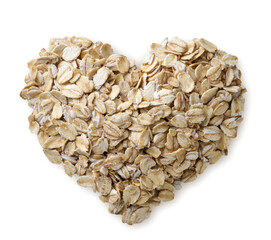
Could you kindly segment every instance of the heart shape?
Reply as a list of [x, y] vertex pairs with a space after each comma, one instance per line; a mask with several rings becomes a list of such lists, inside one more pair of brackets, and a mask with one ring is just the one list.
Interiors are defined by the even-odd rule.
[[238, 126], [241, 122], [244, 103], [243, 94], [246, 90], [241, 87], [241, 74], [236, 66], [238, 58], [217, 49], [215, 45], [204, 39], [194, 39], [188, 42], [175, 38], [171, 40], [165, 39], [162, 44], [152, 44], [150, 53], [146, 55], [139, 70], [132, 61], [128, 61], [125, 56], [114, 54], [110, 45], [99, 42], [94, 43], [86, 38], [71, 37], [60, 39], [51, 39], [48, 50], [42, 49], [39, 57], [28, 63], [29, 72], [25, 79], [26, 85], [21, 92], [21, 97], [27, 100], [33, 111], [29, 118], [31, 132], [36, 133], [46, 156], [53, 163], [63, 163], [65, 171], [69, 176], [79, 175], [78, 184], [84, 187], [91, 187], [100, 193], [101, 200], [109, 203], [109, 212], [116, 214], [121, 214], [123, 222], [131, 224], [142, 222], [151, 213], [150, 205], [156, 205], [163, 201], [168, 201], [174, 199], [174, 190], [180, 186], [180, 182], [190, 182], [203, 172], [208, 163], [213, 164], [227, 151], [231, 138], [236, 137]]

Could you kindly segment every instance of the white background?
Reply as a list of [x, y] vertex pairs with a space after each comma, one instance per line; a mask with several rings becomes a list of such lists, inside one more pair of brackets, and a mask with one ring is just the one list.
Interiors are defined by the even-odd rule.
[[[271, 212], [271, 188], [270, 125], [271, 65], [270, 8], [268, 0], [246, 1], [229, 0], [221, 1], [199, 0], [173, 1], [169, 0], [119, 1], [64, 0], [42, 1], [18, 1], [1, 1], [0, 6], [0, 66], [1, 70], [0, 95], [1, 112], [0, 125], [1, 130], [0, 217], [0, 240], [21, 239], [34, 240], [75, 239], [197, 239], [219, 240], [230, 239], [253, 239], [270, 240]], [[203, 37], [216, 44], [219, 48], [239, 57], [240, 67], [243, 73], [244, 86], [249, 90], [246, 96], [245, 120], [242, 124], [237, 138], [232, 143], [229, 149], [229, 155], [207, 169], [196, 181], [184, 185], [173, 201], [154, 207], [150, 218], [143, 223], [135, 226], [129, 226], [121, 223], [120, 217], [108, 213], [107, 206], [98, 199], [98, 195], [77, 185], [74, 179], [69, 178], [60, 166], [53, 165], [46, 159], [35, 136], [30, 133], [27, 120], [30, 110], [25, 101], [19, 98], [19, 92], [23, 87], [27, 61], [38, 56], [39, 49], [48, 46], [49, 38], [69, 36], [74, 35], [87, 37], [94, 41], [100, 40], [111, 44], [115, 51], [135, 59], [138, 65], [152, 42], [160, 42], [166, 37], [178, 36], [184, 39]]]

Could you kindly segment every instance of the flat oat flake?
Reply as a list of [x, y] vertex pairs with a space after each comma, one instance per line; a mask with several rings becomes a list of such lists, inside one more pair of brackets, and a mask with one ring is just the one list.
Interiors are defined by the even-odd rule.
[[46, 156], [53, 163], [62, 165], [67, 175], [71, 177], [76, 176], [79, 185], [99, 193], [102, 201], [108, 203], [110, 213], [122, 215], [122, 222], [131, 225], [144, 221], [151, 214], [151, 206], [175, 199], [175, 189], [179, 189], [183, 182], [190, 182], [196, 179], [198, 174], [202, 174], [208, 165], [216, 163], [222, 156], [227, 154], [231, 138], [236, 138], [238, 127], [242, 121], [245, 100], [243, 95], [247, 90], [242, 87], [241, 73], [237, 66], [237, 57], [220, 50], [212, 43], [202, 38], [186, 42], [179, 38], [165, 39], [162, 44], [153, 43], [140, 68], [135, 67], [134, 61], [129, 61], [125, 56], [113, 53], [112, 47], [106, 43], [92, 41], [86, 38], [72, 37], [51, 39], [47, 50], [42, 49], [37, 59], [32, 60], [28, 63], [29, 71], [25, 78], [26, 85], [19, 96], [27, 100], [33, 111], [29, 118], [29, 127], [31, 132], [36, 134]]

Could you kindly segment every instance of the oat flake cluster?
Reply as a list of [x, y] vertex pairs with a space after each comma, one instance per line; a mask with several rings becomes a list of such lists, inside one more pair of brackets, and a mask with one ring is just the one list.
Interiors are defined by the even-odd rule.
[[162, 201], [169, 201], [173, 199], [175, 189], [179, 188], [181, 182], [190, 182], [203, 172], [207, 165], [215, 163], [223, 154], [227, 154], [230, 139], [236, 137], [238, 127], [242, 120], [244, 101], [242, 94], [246, 91], [241, 85], [241, 74], [237, 66], [237, 57], [217, 49], [215, 45], [204, 39], [194, 39], [188, 42], [175, 38], [171, 40], [165, 39], [162, 44], [154, 43], [139, 69], [123, 55], [114, 54], [110, 45], [99, 42], [94, 43], [87, 38], [69, 37], [61, 39], [59, 38], [51, 39], [48, 50], [42, 49], [38, 58], [28, 62], [29, 72], [25, 79], [26, 86], [21, 92], [21, 97], [27, 100], [33, 111], [29, 118], [31, 132], [36, 133], [46, 156], [52, 163], [63, 164], [65, 171], [69, 176], [78, 175], [78, 185], [85, 187], [91, 187], [100, 193], [101, 200], [108, 203], [110, 213], [122, 214], [122, 221], [130, 225], [141, 222], [148, 217], [151, 211], [150, 205], [157, 205]]

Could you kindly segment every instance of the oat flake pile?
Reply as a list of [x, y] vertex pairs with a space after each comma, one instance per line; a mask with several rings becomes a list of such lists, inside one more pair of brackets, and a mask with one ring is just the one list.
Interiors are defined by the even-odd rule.
[[122, 215], [122, 221], [130, 225], [141, 222], [148, 217], [151, 211], [151, 205], [159, 205], [161, 201], [169, 201], [174, 199], [174, 191], [180, 187], [180, 183], [192, 181], [205, 170], [208, 164], [213, 164], [227, 151], [231, 138], [236, 137], [238, 127], [242, 120], [244, 101], [242, 94], [246, 91], [241, 85], [241, 74], [237, 66], [237, 57], [217, 49], [215, 45], [204, 39], [194, 39], [188, 42], [175, 38], [171, 40], [165, 39], [162, 44], [152, 44], [150, 53], [146, 55], [139, 69], [123, 55], [114, 54], [110, 45], [99, 42], [94, 43], [86, 38], [71, 37], [62, 39], [56, 38], [51, 40], [48, 49], [42, 49], [37, 59], [28, 62], [29, 72], [25, 79], [26, 86], [21, 92], [21, 97], [27, 100], [33, 111], [29, 118], [30, 131], [36, 134], [46, 156], [52, 163], [63, 164], [65, 172], [70, 176], [78, 175], [77, 181], [80, 186], [89, 187], [98, 192], [102, 201], [108, 203], [110, 213]]

